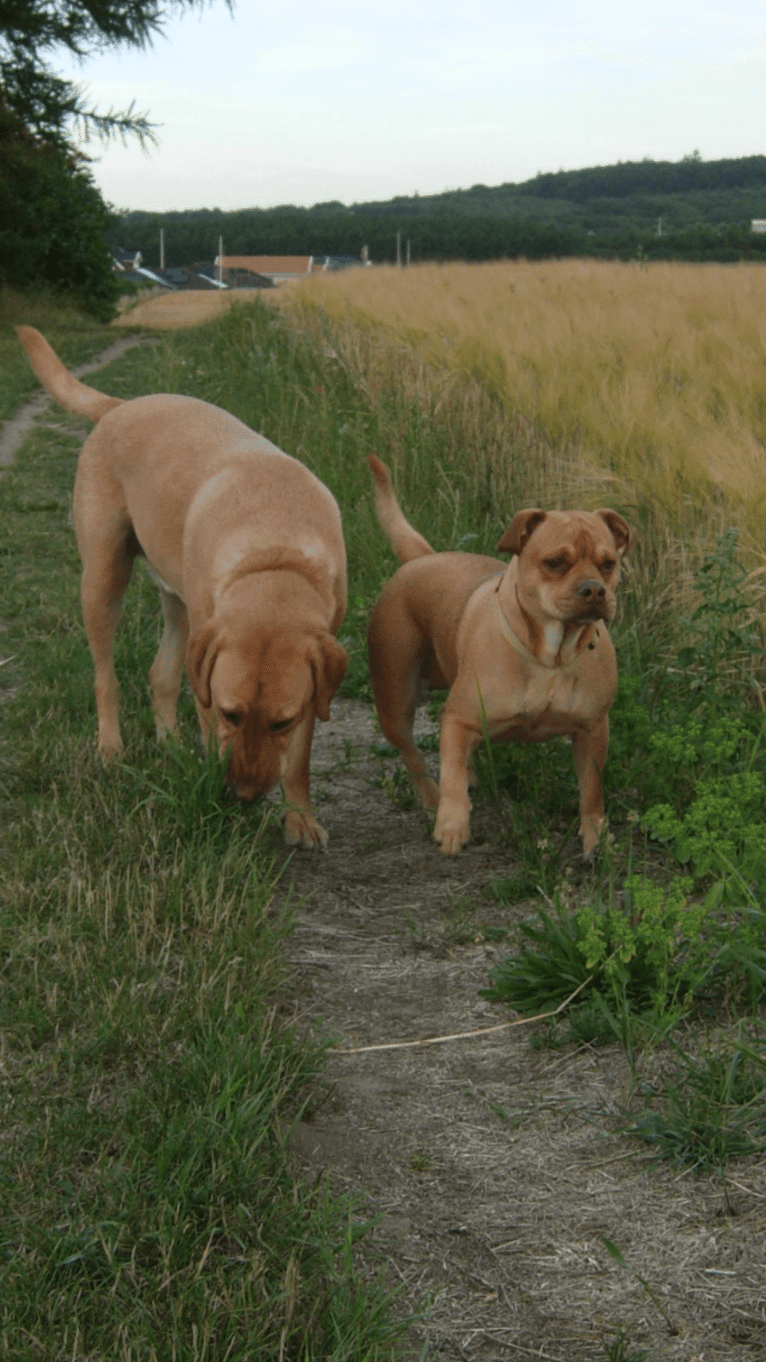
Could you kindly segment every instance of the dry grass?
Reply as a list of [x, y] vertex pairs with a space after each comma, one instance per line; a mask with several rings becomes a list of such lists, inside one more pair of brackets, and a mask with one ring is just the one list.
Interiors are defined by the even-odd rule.
[[[418, 515], [418, 527], [438, 548], [461, 547], [490, 553], [503, 526], [522, 505], [553, 508], [613, 506], [625, 514], [637, 533], [628, 561], [623, 598], [640, 637], [667, 638], [677, 648], [675, 618], [690, 616], [700, 603], [692, 587], [700, 567], [714, 549], [717, 537], [733, 523], [746, 527], [743, 505], [707, 486], [708, 496], [678, 483], [672, 508], [665, 507], [646, 463], [628, 464], [602, 453], [600, 460], [584, 439], [556, 440], [543, 425], [498, 395], [498, 388], [456, 361], [457, 344], [437, 346], [445, 328], [427, 331], [428, 308], [423, 296], [433, 284], [430, 306], [435, 317], [441, 297], [444, 311], [471, 313], [468, 285], [482, 285], [498, 271], [518, 277], [538, 266], [482, 266], [363, 271], [317, 276], [273, 300], [284, 307], [298, 331], [304, 332], [347, 372], [375, 415], [375, 451], [392, 466], [402, 504]], [[753, 531], [741, 540], [748, 572], [747, 603], [757, 619], [766, 620], [766, 576], [762, 536], [753, 505]], [[410, 303], [402, 282], [414, 281], [416, 295]], [[588, 370], [581, 370], [577, 382], [584, 392], [588, 389]], [[379, 303], [386, 319], [373, 318], [373, 303]], [[351, 552], [358, 573], [360, 547]]]
[[388, 268], [315, 276], [285, 298], [289, 306], [321, 310], [334, 322], [348, 321], [414, 347], [428, 362], [477, 377], [505, 406], [561, 445], [625, 478], [684, 523], [691, 506], [701, 509], [710, 498], [726, 500], [728, 513], [756, 532], [766, 503], [766, 272], [756, 265], [640, 265], [577, 261], [552, 261]]
[[264, 290], [241, 289], [228, 291], [201, 290], [182, 290], [151, 295], [139, 295], [137, 300], [131, 299], [112, 324], [116, 327], [145, 327], [153, 331], [176, 330], [203, 324], [216, 318], [238, 303], [252, 302], [254, 297], [263, 294]]

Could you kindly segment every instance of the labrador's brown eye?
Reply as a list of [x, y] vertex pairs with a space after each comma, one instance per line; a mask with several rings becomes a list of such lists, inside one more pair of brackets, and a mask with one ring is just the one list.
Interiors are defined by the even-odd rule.
[[271, 732], [279, 732], [284, 730], [289, 727], [292, 721], [291, 719], [284, 719], [284, 720], [273, 722], [271, 725]]
[[242, 716], [240, 712], [229, 710], [221, 711], [223, 719], [233, 727], [237, 727], [241, 724]]
[[601, 569], [602, 573], [608, 574], [615, 568], [616, 564], [616, 560], [608, 559], [601, 565]]
[[551, 571], [557, 571], [561, 569], [564, 564], [565, 559], [558, 557], [560, 558], [551, 558], [543, 561], [545, 568]]

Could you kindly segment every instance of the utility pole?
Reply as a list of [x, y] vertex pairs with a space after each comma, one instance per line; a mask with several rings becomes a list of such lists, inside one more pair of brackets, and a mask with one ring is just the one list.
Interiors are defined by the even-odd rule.
[[164, 272], [165, 266], [164, 239], [164, 229], [160, 227], [160, 272]]
[[219, 236], [218, 272], [218, 279], [219, 283], [223, 283], [223, 241], [222, 236]]
[[397, 231], [396, 238], [396, 259], [397, 267], [401, 267], [402, 262], [401, 255], [401, 231]]

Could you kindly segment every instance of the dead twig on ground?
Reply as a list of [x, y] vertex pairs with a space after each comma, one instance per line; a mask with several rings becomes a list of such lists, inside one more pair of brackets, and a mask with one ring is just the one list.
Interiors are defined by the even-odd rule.
[[555, 1017], [560, 1014], [591, 981], [596, 976], [592, 975], [585, 980], [564, 1000], [553, 1010], [527, 1018], [521, 1018], [470, 1031], [407, 1041], [399, 1041], [369, 1045], [347, 1049], [339, 1049], [334, 1052], [340, 1055], [353, 1055], [378, 1051], [388, 1051], [429, 1046], [478, 1037], [511, 1028], [531, 1024]]

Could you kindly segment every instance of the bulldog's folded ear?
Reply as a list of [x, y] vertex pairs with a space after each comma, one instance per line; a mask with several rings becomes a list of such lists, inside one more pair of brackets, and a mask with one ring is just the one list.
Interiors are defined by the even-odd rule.
[[618, 553], [622, 555], [627, 551], [631, 541], [632, 533], [629, 525], [620, 514], [610, 509], [601, 509], [596, 512], [605, 522], [612, 533]]
[[317, 717], [326, 722], [330, 716], [330, 702], [344, 678], [348, 663], [348, 655], [332, 634], [326, 633], [319, 636], [309, 654], [309, 660], [314, 674], [315, 686], [315, 706]]
[[186, 659], [187, 671], [192, 688], [203, 709], [209, 709], [212, 703], [211, 682], [212, 669], [221, 647], [222, 642], [219, 628], [214, 622], [203, 626], [192, 634], [187, 644]]
[[546, 517], [546, 512], [535, 507], [518, 512], [507, 528], [496, 546], [496, 551], [519, 555], [533, 532]]

